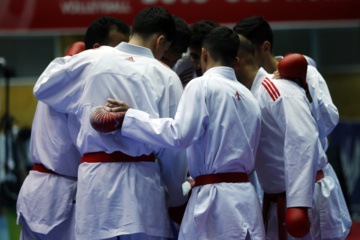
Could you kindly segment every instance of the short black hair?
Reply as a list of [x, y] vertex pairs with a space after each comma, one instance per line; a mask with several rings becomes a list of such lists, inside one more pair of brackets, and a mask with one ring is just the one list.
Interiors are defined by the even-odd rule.
[[195, 48], [201, 48], [202, 46], [202, 42], [205, 36], [210, 33], [213, 29], [220, 26], [217, 22], [210, 20], [202, 20], [195, 23], [190, 26], [191, 36], [189, 46]]
[[187, 23], [181, 18], [176, 16], [172, 16], [174, 20], [176, 29], [176, 33], [171, 45], [169, 48], [169, 51], [174, 53], [176, 54], [180, 54], [186, 52], [190, 41], [190, 30]]
[[221, 61], [224, 65], [229, 66], [232, 64], [238, 52], [240, 40], [236, 33], [234, 33], [229, 27], [221, 26], [214, 29], [204, 38], [202, 46], [208, 50], [212, 58], [216, 61]]
[[108, 45], [108, 44], [110, 40], [109, 35], [110, 31], [115, 30], [121, 33], [126, 34], [130, 34], [130, 27], [123, 21], [119, 19], [113, 17], [105, 16], [101, 16], [101, 17], [93, 21], [88, 28], [85, 35], [85, 41], [84, 39], [86, 49], [92, 49], [94, 44], [98, 43], [102, 45]]
[[132, 35], [137, 34], [145, 38], [149, 37], [155, 33], [159, 33], [164, 35], [168, 41], [172, 41], [174, 37], [175, 33], [175, 24], [173, 19], [171, 15], [168, 10], [162, 7], [158, 7], [154, 6], [155, 7], [148, 7], [139, 12], [135, 17], [133, 22], [132, 31]]
[[256, 47], [259, 47], [263, 42], [268, 41], [271, 43], [271, 51], [273, 47], [273, 33], [271, 28], [269, 24], [264, 18], [263, 16], [253, 16], [251, 17], [245, 18], [243, 19], [234, 26], [233, 29], [237, 34], [240, 34], [244, 36], [250, 40]]

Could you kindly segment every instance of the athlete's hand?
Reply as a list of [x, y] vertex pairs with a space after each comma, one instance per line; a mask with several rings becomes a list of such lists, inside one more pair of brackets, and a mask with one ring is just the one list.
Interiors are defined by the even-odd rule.
[[285, 221], [285, 226], [289, 234], [294, 237], [299, 238], [305, 237], [309, 232], [310, 231], [311, 223], [308, 216], [308, 208], [304, 207], [293, 207], [291, 208], [287, 208], [286, 216]]
[[130, 107], [129, 105], [122, 101], [119, 101], [114, 99], [108, 98], [108, 103], [107, 101], [106, 106], [110, 108], [112, 112], [126, 112]]
[[281, 79], [282, 78], [279, 73], [280, 72], [276, 71], [273, 73], [273, 75], [272, 79]]

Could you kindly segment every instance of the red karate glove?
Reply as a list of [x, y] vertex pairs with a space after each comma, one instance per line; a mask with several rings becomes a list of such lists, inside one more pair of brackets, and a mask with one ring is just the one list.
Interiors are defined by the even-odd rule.
[[121, 129], [122, 125], [125, 115], [126, 112], [110, 112], [110, 108], [103, 106], [99, 106], [95, 108], [94, 108], [90, 115], [90, 122], [92, 127], [97, 131], [104, 133], [112, 132], [116, 130]]
[[86, 50], [85, 47], [85, 43], [83, 42], [76, 42], [72, 44], [69, 49], [65, 55], [66, 56], [72, 56], [81, 52], [85, 50]]
[[285, 226], [287, 230], [290, 235], [296, 238], [301, 238], [305, 236], [309, 233], [310, 229], [311, 223], [309, 220], [308, 213], [308, 208], [306, 207], [293, 207], [291, 208], [287, 208], [286, 216], [285, 221]]
[[309, 92], [308, 85], [306, 81], [307, 69], [308, 64], [306, 59], [303, 55], [296, 53], [292, 53], [285, 55], [279, 62], [277, 68], [278, 66], [278, 71], [281, 76], [285, 78], [296, 79], [300, 79], [301, 81], [301, 85], [307, 93]]

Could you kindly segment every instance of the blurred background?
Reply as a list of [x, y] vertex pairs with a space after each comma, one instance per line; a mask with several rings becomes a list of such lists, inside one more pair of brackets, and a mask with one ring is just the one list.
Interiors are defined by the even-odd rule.
[[351, 232], [353, 239], [360, 239], [360, 235], [354, 235], [355, 231], [359, 232], [360, 208], [360, 10], [360, 0], [130, 0], [0, 0], [0, 112], [1, 121], [0, 130], [0, 240], [19, 239], [20, 226], [16, 225], [16, 198], [22, 183], [32, 165], [29, 153], [29, 140], [32, 122], [38, 100], [32, 95], [32, 89], [38, 77], [53, 59], [64, 55], [71, 44], [76, 41], [83, 41], [87, 26], [94, 20], [103, 15], [116, 17], [125, 21], [131, 26], [133, 18], [144, 7], [157, 5], [167, 8], [171, 14], [181, 17], [190, 25], [198, 20], [213, 20], [223, 25], [232, 27], [243, 18], [261, 14], [270, 24], [274, 33], [274, 52], [276, 56], [294, 52], [301, 53], [311, 57], [316, 61], [318, 69], [327, 82], [334, 102], [340, 112], [340, 122], [329, 138], [330, 144], [327, 154], [331, 163], [336, 170], [344, 192], [356, 229]]

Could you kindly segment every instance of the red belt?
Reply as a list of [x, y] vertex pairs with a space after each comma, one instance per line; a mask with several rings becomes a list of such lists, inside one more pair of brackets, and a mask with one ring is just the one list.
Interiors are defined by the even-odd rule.
[[33, 166], [32, 170], [35, 171], [36, 171], [44, 173], [52, 174], [65, 177], [69, 177], [75, 179], [77, 179], [77, 177], [64, 175], [62, 174], [60, 174], [51, 170], [47, 168], [42, 164], [38, 163], [34, 163]]
[[43, 164], [38, 163], [34, 163], [33, 165], [33, 169], [31, 170], [36, 171], [38, 171], [39, 172], [58, 175], [61, 175], [51, 170], [46, 168]]
[[270, 194], [264, 193], [263, 204], [263, 219], [264, 223], [265, 231], [267, 231], [268, 219], [268, 212], [270, 208], [271, 202], [276, 202], [277, 204], [278, 227], [278, 230], [279, 240], [285, 240], [286, 238], [285, 226], [283, 224], [285, 221], [286, 200], [286, 195], [284, 191], [283, 193], [275, 194]]
[[[270, 208], [270, 203], [272, 202], [276, 202], [277, 204], [278, 227], [278, 230], [279, 240], [286, 240], [286, 231], [284, 223], [285, 223], [286, 205], [286, 194], [284, 191], [283, 193], [275, 194], [270, 194], [264, 193], [263, 204], [263, 218], [265, 229], [265, 231], [267, 231], [268, 219], [268, 212]], [[316, 175], [316, 182], [324, 178], [324, 174], [322, 170], [319, 170]]]
[[249, 182], [247, 174], [242, 172], [230, 172], [228, 173], [224, 173], [210, 174], [197, 176], [195, 179], [195, 186], [199, 186], [201, 185], [219, 183], [223, 182], [230, 183], [234, 183]]
[[104, 152], [98, 152], [85, 154], [82, 158], [82, 163], [86, 162], [90, 163], [109, 162], [155, 162], [155, 158], [153, 154], [149, 155], [150, 156], [144, 155], [136, 157], [130, 156], [118, 151], [119, 152], [114, 152], [110, 154], [108, 154]]

